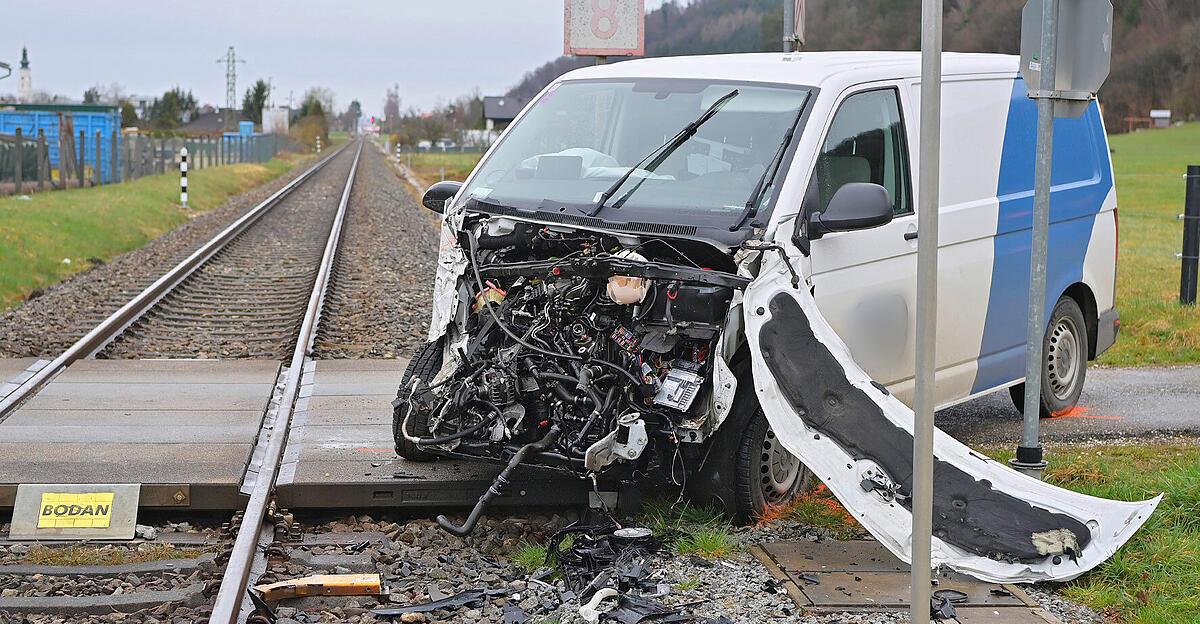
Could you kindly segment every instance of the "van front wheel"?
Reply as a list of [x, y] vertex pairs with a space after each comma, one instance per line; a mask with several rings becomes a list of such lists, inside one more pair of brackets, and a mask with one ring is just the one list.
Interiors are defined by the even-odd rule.
[[[1041, 396], [1039, 415], [1044, 418], [1064, 413], [1077, 406], [1084, 384], [1089, 348], [1084, 314], [1074, 299], [1064, 296], [1057, 303], [1051, 315], [1043, 341]], [[1024, 411], [1025, 384], [1021, 383], [1010, 388], [1010, 395], [1018, 410]]]

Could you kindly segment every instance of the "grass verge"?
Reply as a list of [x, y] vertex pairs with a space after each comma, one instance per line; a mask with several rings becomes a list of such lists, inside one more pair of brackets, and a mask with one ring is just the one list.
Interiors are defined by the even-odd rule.
[[197, 558], [206, 551], [198, 548], [178, 548], [169, 544], [144, 544], [136, 550], [108, 546], [102, 547], [72, 545], [60, 547], [52, 547], [38, 546], [31, 549], [24, 558], [25, 563], [34, 565], [55, 566], [114, 565], [154, 561]]
[[[1116, 621], [1136, 624], [1197, 622], [1200, 612], [1200, 446], [1177, 444], [1052, 448], [1045, 480], [1063, 487], [1095, 496], [1127, 501], [1142, 500], [1164, 493], [1164, 499], [1154, 514], [1124, 547], [1098, 568], [1059, 588], [1062, 595], [1087, 605]], [[1007, 461], [1012, 455], [1011, 449], [983, 449], [999, 461]]]
[[91, 267], [98, 260], [106, 262], [116, 255], [139, 247], [188, 220], [190, 214], [215, 209], [232, 196], [249, 190], [286, 172], [304, 156], [288, 154], [261, 164], [238, 164], [189, 172], [189, 209], [179, 207], [179, 174], [149, 176], [125, 183], [107, 186], [36, 193], [23, 200], [15, 196], [0, 198], [0, 310], [10, 307], [36, 289], [43, 288]]
[[835, 539], [846, 540], [862, 537], [865, 532], [853, 517], [832, 495], [824, 484], [820, 484], [816, 488], [797, 497], [787, 504], [768, 508], [759, 520], [759, 524], [768, 524], [779, 519], [786, 519], [801, 522], [813, 527], [824, 529]]
[[1200, 163], [1200, 122], [1179, 127], [1112, 136], [1110, 140], [1118, 200], [1119, 230], [1119, 255], [1116, 303], [1122, 319], [1120, 339], [1100, 358], [1100, 363], [1116, 366], [1136, 366], [1200, 362], [1200, 317], [1195, 308], [1178, 304], [1180, 261], [1174, 256], [1181, 250], [1182, 224], [1175, 219], [1184, 207], [1186, 165]]
[[735, 553], [739, 548], [729, 531], [728, 520], [717, 511], [684, 503], [674, 504], [672, 500], [655, 498], [647, 501], [637, 521], [641, 525], [652, 529], [659, 538], [669, 542], [677, 553], [694, 555], [709, 559], [725, 558]]
[[443, 169], [445, 179], [450, 180], [464, 181], [482, 157], [482, 152], [471, 153], [467, 152], [417, 152], [402, 154], [402, 162], [410, 167], [414, 174], [426, 187], [442, 179]]

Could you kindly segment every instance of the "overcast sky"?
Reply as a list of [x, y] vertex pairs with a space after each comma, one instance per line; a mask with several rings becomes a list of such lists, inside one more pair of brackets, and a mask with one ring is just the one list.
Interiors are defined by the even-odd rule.
[[[334, 90], [338, 109], [359, 98], [366, 113], [379, 113], [387, 86], [399, 83], [403, 106], [427, 107], [478, 87], [485, 95], [500, 94], [518, 81], [525, 72], [562, 54], [563, 0], [450, 0], [322, 1], [208, 0], [181, 2], [121, 1], [0, 0], [0, 12], [12, 26], [0, 39], [0, 60], [14, 66], [13, 76], [0, 81], [0, 93], [15, 93], [21, 45], [28, 45], [34, 88], [78, 99], [89, 85], [119, 83], [128, 94], [158, 95], [175, 84], [193, 91], [201, 103], [225, 103], [225, 68], [216, 62], [232, 44], [246, 63], [238, 66], [238, 99], [256, 78], [272, 78], [277, 104], [285, 105], [290, 91], [297, 102], [304, 89], [318, 84]], [[664, 0], [644, 0], [648, 11], [662, 4]]]

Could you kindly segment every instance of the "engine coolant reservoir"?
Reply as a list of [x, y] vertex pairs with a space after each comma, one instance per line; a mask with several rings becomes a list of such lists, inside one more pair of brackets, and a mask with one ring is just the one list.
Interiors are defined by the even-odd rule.
[[[635, 304], [643, 301], [649, 289], [651, 281], [645, 278], [615, 275], [608, 278], [607, 289], [607, 295], [616, 304]], [[645, 257], [631, 250], [621, 250], [614, 255], [621, 258], [638, 261], [646, 261]]]

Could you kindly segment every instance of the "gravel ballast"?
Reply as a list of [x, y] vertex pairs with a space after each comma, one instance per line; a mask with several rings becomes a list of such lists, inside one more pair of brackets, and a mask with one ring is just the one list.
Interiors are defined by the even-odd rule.
[[391, 358], [408, 356], [423, 339], [429, 322], [433, 280], [437, 258], [438, 222], [436, 214], [418, 205], [376, 145], [369, 143], [364, 146], [344, 228], [330, 291], [326, 298], [322, 320], [314, 346], [314, 357], [318, 359], [349, 358]]

